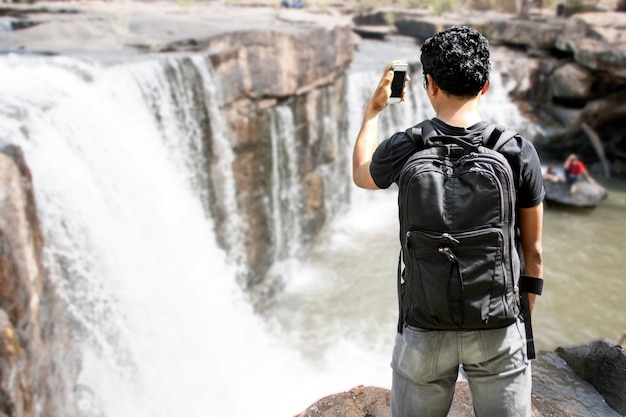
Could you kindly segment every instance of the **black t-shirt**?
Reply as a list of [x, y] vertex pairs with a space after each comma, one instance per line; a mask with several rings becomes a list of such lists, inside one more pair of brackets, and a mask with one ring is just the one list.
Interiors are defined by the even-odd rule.
[[[545, 194], [543, 187], [543, 179], [540, 161], [535, 148], [529, 141], [517, 134], [515, 138], [506, 143], [500, 151], [507, 159], [513, 171], [516, 187], [518, 208], [531, 208], [537, 206], [543, 201]], [[374, 153], [370, 167], [370, 172], [375, 183], [380, 188], [388, 188], [392, 183], [397, 183], [401, 169], [411, 155], [418, 150], [417, 146], [405, 132], [397, 132], [389, 138], [380, 143]], [[473, 137], [481, 135], [483, 130], [488, 126], [488, 122], [482, 121], [468, 128], [462, 128], [451, 126], [436, 118], [432, 118], [432, 122], [437, 131], [446, 135]]]

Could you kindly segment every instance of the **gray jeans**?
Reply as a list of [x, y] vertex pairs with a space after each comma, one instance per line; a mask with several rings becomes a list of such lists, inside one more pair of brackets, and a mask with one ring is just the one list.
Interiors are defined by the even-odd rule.
[[532, 384], [530, 362], [527, 358], [524, 324], [518, 321], [506, 328], [474, 331], [430, 331], [407, 326], [396, 338], [392, 361], [393, 374], [391, 396], [391, 417], [446, 417], [450, 409], [460, 365], [467, 375], [476, 417], [531, 417], [531, 392]]

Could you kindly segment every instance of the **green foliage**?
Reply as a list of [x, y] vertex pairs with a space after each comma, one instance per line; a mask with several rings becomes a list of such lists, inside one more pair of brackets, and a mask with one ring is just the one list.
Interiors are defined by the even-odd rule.
[[185, 8], [187, 8], [195, 4], [196, 0], [176, 0], [177, 3], [181, 6]]
[[357, 0], [357, 5], [360, 11], [361, 10], [370, 10], [378, 6], [379, 2], [379, 0]]
[[395, 22], [395, 14], [392, 12], [386, 12], [384, 16], [385, 23], [388, 25], [393, 25]]
[[459, 6], [458, 5], [456, 0], [435, 0], [430, 2], [428, 7], [430, 12], [435, 15], [440, 15], [446, 12], [457, 10]]
[[496, 8], [496, 1], [494, 0], [473, 0], [472, 2], [472, 6], [474, 9], [481, 10], [491, 10]]
[[[188, 8], [198, 3], [201, 3], [207, 0], [176, 0], [177, 4], [185, 8]], [[238, 3], [238, 0], [226, 0], [227, 4], [232, 5]]]
[[430, 3], [430, 1], [428, 0], [411, 0], [411, 4], [416, 7], [428, 7]]

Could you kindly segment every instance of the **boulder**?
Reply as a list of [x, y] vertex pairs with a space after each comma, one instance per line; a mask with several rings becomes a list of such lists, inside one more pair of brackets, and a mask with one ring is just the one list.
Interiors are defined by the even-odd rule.
[[572, 62], [567, 62], [555, 70], [552, 74], [552, 78], [551, 82], [553, 98], [559, 100], [566, 100], [572, 102], [583, 102], [593, 96], [594, 93], [593, 88], [595, 79], [591, 71], [582, 65]]
[[621, 414], [626, 416], [626, 352], [624, 348], [603, 340], [601, 340], [581, 345], [568, 347], [559, 347], [556, 351], [559, 356], [564, 359], [579, 377], [593, 385], [599, 393], [603, 395], [609, 405]]
[[398, 33], [402, 35], [414, 38], [421, 42], [438, 32], [446, 28], [459, 25], [464, 25], [471, 26], [485, 33], [491, 32], [494, 22], [511, 19], [509, 15], [505, 15], [498, 13], [492, 13], [482, 12], [480, 13], [448, 13], [441, 15], [408, 14], [404, 13], [397, 14], [394, 20], [394, 24]]
[[558, 37], [553, 45], [559, 50], [573, 54], [576, 61], [582, 65], [592, 70], [605, 72], [617, 78], [626, 78], [626, 13], [620, 12], [606, 13], [602, 12], [576, 14], [566, 21], [563, 31]]
[[357, 386], [346, 392], [331, 395], [323, 398], [312, 405], [295, 417], [328, 417], [332, 416], [353, 417], [390, 417], [390, 394], [389, 390], [383, 388], [370, 386], [366, 387], [362, 386]]
[[[329, 417], [333, 416], [350, 417], [390, 417], [390, 391], [384, 388], [369, 386], [357, 386], [346, 392], [328, 396], [318, 401], [312, 405], [303, 412], [295, 417]], [[467, 382], [461, 381], [457, 383], [452, 406], [447, 417], [466, 417], [474, 416], [471, 398], [471, 394]]]
[[491, 39], [509, 45], [522, 46], [538, 50], [548, 50], [553, 47], [556, 41], [563, 30], [564, 23], [563, 19], [508, 19], [493, 22], [493, 30], [490, 35]]
[[575, 182], [575, 191], [570, 193], [570, 186], [564, 182], [558, 182], [544, 181], [544, 186], [546, 193], [546, 200], [549, 202], [571, 207], [588, 208], [594, 208], [607, 196], [607, 192], [604, 187], [596, 183], [592, 183], [582, 180]]

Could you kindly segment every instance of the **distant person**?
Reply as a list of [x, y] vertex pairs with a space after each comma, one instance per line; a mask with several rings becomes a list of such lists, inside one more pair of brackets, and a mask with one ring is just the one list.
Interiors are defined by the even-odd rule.
[[548, 166], [547, 170], [543, 175], [544, 180], [545, 180], [556, 183], [560, 182], [564, 182], [564, 179], [556, 173], [556, 172], [552, 166]]
[[580, 160], [576, 154], [570, 154], [566, 160], [564, 164], [566, 180], [570, 186], [570, 193], [572, 194], [577, 191], [576, 183], [582, 174], [590, 183], [595, 183], [595, 181], [591, 175], [588, 172], [584, 163]]
[[281, 5], [281, 7], [302, 8], [306, 5], [305, 4], [304, 0], [294, 1], [290, 3], [288, 0], [282, 0]]

